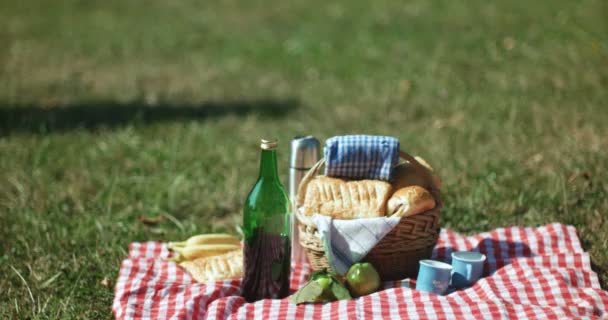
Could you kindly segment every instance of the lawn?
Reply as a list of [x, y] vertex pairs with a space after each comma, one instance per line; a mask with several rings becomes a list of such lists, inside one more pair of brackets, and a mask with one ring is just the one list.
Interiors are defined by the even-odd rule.
[[[235, 231], [244, 200], [257, 175], [260, 137], [279, 137], [279, 169], [285, 185], [287, 176], [288, 142], [296, 134], [312, 134], [321, 139], [347, 133], [387, 134], [400, 138], [403, 149], [426, 158], [443, 177], [445, 204], [442, 225], [467, 234], [510, 225], [536, 226], [556, 222], [575, 225], [604, 287], [608, 288], [608, 65], [608, 2], [600, 0], [508, 1], [300, 1], [67, 1], [0, 1], [0, 223], [0, 318], [110, 318], [114, 283], [129, 243], [135, 241], [180, 239], [199, 232]], [[142, 224], [140, 216], [165, 217], [159, 224]]]

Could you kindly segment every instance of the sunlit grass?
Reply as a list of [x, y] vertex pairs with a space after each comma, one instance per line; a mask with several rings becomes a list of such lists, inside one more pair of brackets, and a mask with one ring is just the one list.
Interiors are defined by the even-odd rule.
[[[508, 225], [532, 226], [558, 222], [575, 225], [599, 272], [605, 289], [608, 284], [608, 139], [608, 77], [605, 3], [601, 1], [550, 1], [466, 2], [440, 1], [310, 2], [302, 3], [166, 1], [51, 1], [3, 1], [0, 22], [0, 152], [0, 318], [109, 318], [115, 278], [130, 241], [180, 239], [197, 232], [236, 230], [242, 203], [258, 172], [258, 138], [274, 135], [280, 139], [279, 166], [285, 183], [289, 139], [297, 134], [313, 134], [321, 139], [353, 132], [399, 136], [404, 150], [423, 156], [439, 171], [444, 183], [443, 225], [468, 234]], [[228, 106], [244, 102], [256, 110], [202, 114], [190, 111], [199, 106]], [[158, 225], [146, 226], [138, 220], [141, 215], [166, 217]], [[286, 111], [278, 115], [259, 111], [272, 102]], [[19, 118], [16, 108], [44, 116]], [[116, 115], [103, 115], [104, 106]], [[45, 115], [56, 115], [52, 121], [44, 121]]]

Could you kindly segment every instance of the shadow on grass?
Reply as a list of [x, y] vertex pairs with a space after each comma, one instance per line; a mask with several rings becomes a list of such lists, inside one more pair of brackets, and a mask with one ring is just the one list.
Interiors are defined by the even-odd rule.
[[606, 276], [607, 271], [608, 273], [608, 268], [597, 263], [592, 256], [591, 261], [591, 268], [598, 276], [600, 280], [600, 285], [603, 291], [604, 290], [608, 290], [608, 276]]
[[34, 105], [12, 106], [0, 106], [0, 136], [5, 136], [17, 132], [27, 132], [37, 134], [42, 134], [57, 131], [65, 131], [75, 129], [83, 129], [94, 130], [100, 128], [111, 128], [123, 126], [131, 123], [142, 124], [170, 121], [177, 121], [200, 120], [228, 115], [235, 115], [242, 116], [253, 113], [271, 117], [282, 117], [299, 107], [299, 101], [294, 99], [274, 100], [262, 100], [219, 102], [206, 102], [196, 105], [172, 104], [162, 104], [148, 105], [136, 102], [132, 103], [100, 102], [69, 105], [46, 108]]
[[[608, 290], [608, 266], [599, 264], [594, 256], [591, 256], [591, 269], [599, 276], [600, 284], [603, 290]], [[581, 237], [580, 231], [576, 231], [580, 240], [582, 248], [585, 252], [589, 252], [592, 248], [592, 244], [589, 240], [584, 237]]]

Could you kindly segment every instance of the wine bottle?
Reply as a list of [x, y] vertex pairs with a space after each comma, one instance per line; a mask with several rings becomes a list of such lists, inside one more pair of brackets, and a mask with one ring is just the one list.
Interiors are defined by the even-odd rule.
[[277, 145], [277, 140], [261, 140], [261, 156], [259, 177], [246, 199], [243, 214], [244, 252], [244, 275], [242, 285], [242, 295], [249, 302], [270, 298], [279, 299], [286, 297], [289, 293], [290, 259], [290, 242], [289, 237], [290, 227], [289, 220], [290, 216], [289, 199], [278, 177], [276, 149]]

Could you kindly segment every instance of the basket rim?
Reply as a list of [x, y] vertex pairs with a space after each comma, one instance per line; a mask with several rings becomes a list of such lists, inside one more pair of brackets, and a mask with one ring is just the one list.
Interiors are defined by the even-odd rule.
[[[316, 229], [316, 225], [313, 220], [311, 215], [310, 217], [305, 215], [301, 212], [301, 207], [295, 209], [296, 218], [299, 222], [307, 226], [312, 227]], [[438, 202], [435, 207], [418, 213], [413, 215], [405, 216], [401, 216], [400, 220], [408, 218], [419, 215], [422, 215], [436, 210], [441, 212], [443, 208], [443, 204], [440, 202]], [[346, 219], [332, 219], [338, 221], [349, 221], [366, 219], [379, 218], [388, 218], [392, 217], [397, 214], [395, 213], [389, 216], [373, 217], [368, 218]], [[319, 213], [315, 213], [315, 214], [323, 215]]]

